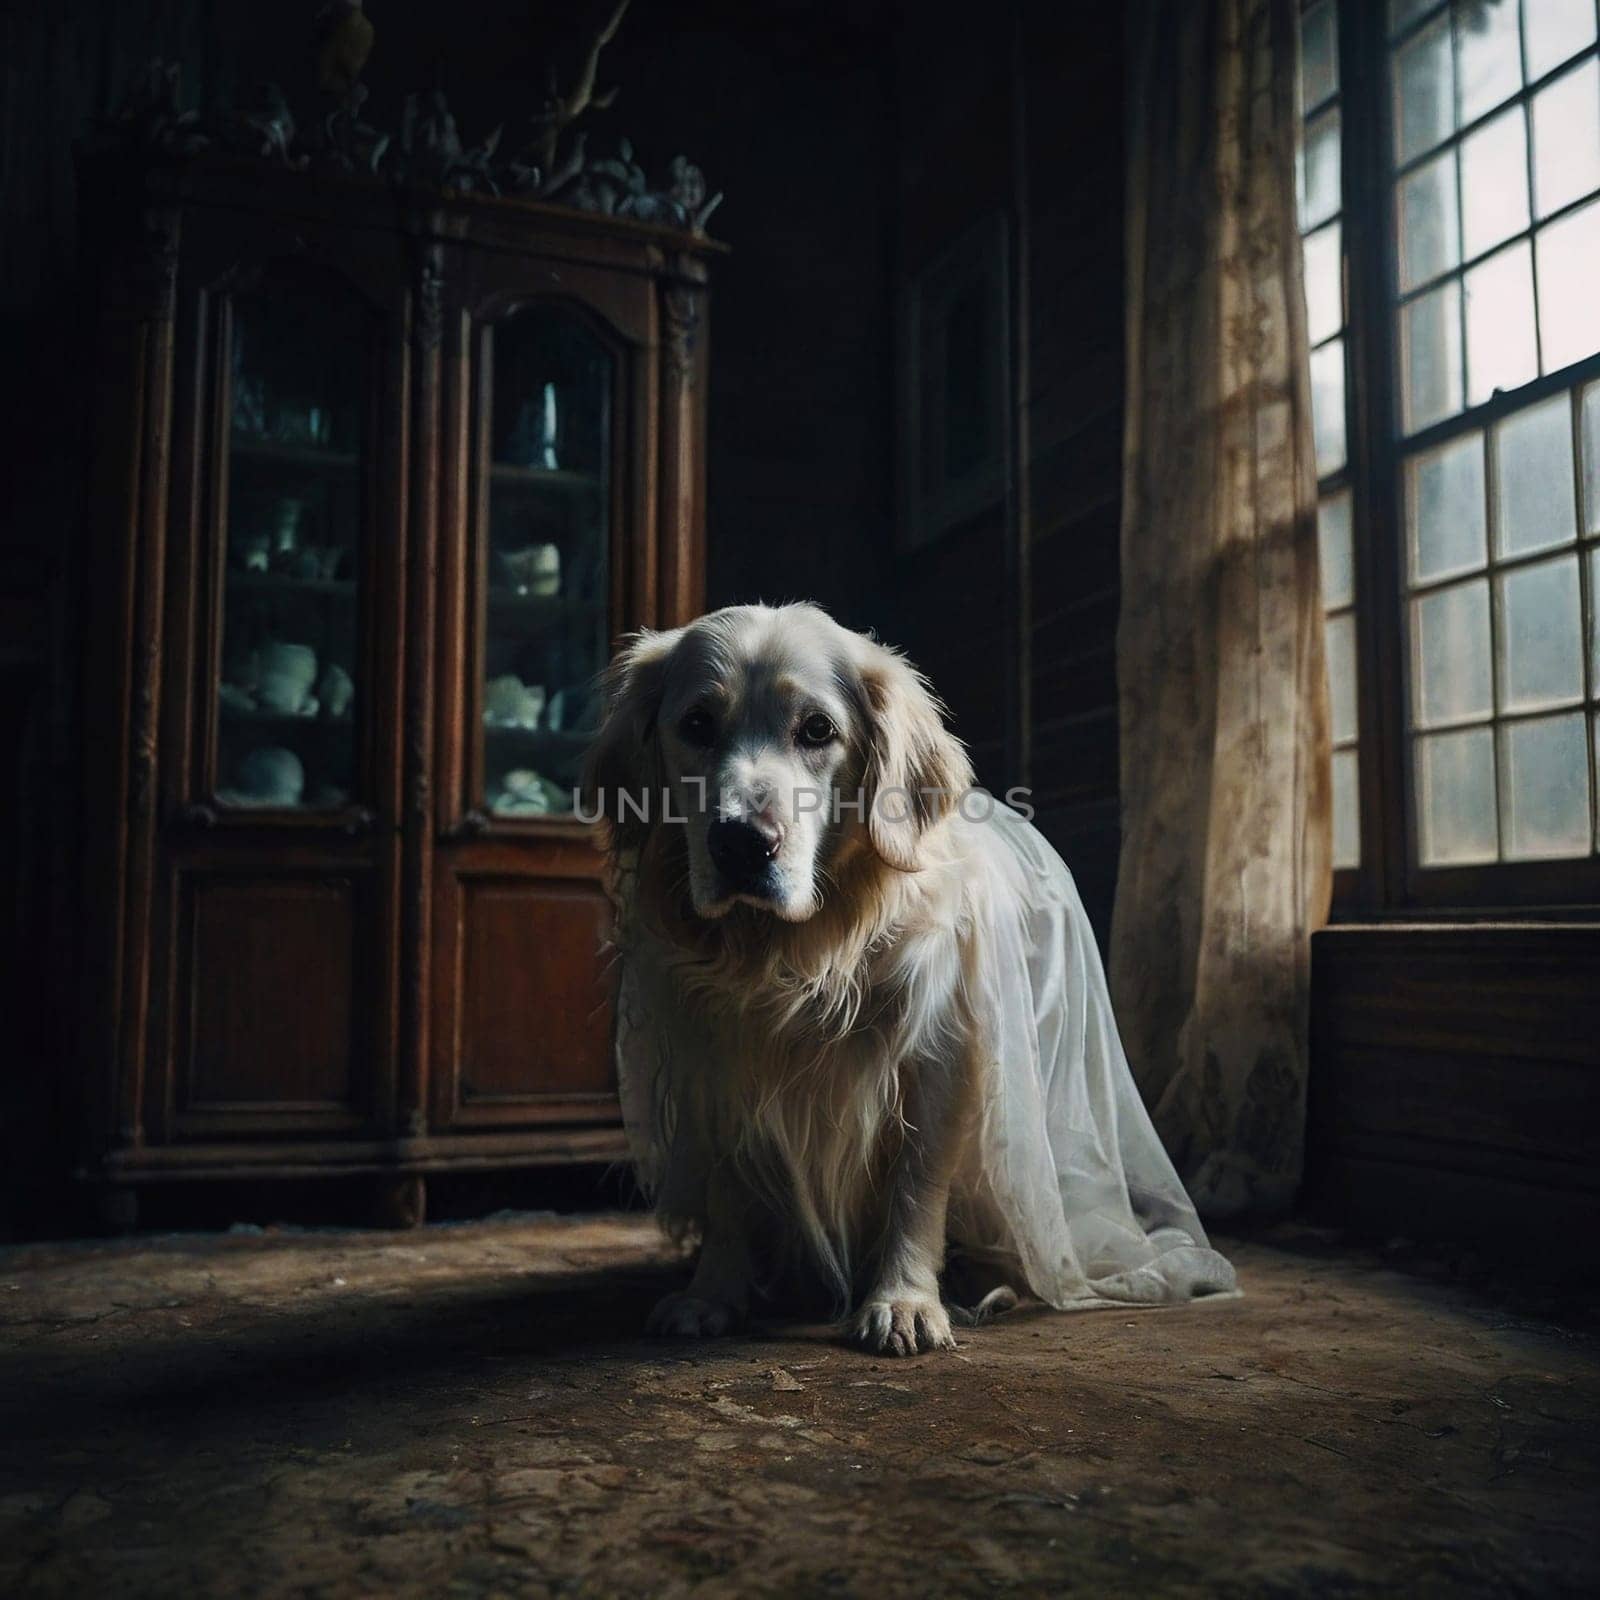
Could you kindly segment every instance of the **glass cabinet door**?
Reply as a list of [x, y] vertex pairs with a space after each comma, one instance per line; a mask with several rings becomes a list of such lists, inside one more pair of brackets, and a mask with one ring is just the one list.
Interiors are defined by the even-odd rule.
[[284, 275], [231, 298], [227, 327], [231, 414], [226, 439], [225, 558], [214, 796], [226, 808], [316, 811], [346, 806], [357, 791], [357, 715], [361, 705], [362, 535], [370, 345], [366, 305], [340, 283]]
[[503, 818], [558, 815], [572, 811], [584, 752], [598, 717], [596, 676], [607, 659], [611, 507], [613, 357], [588, 324], [561, 307], [535, 305], [485, 330], [483, 352], [492, 372], [485, 432], [487, 455], [482, 687], [484, 805]]

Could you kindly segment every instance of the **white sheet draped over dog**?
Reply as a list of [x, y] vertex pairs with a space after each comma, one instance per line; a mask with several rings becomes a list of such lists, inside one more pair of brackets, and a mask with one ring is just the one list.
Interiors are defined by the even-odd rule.
[[[950, 1214], [951, 1242], [1059, 1309], [1168, 1303], [1235, 1290], [1234, 1269], [1209, 1246], [1204, 1229], [1151, 1124], [1121, 1047], [1098, 949], [1069, 870], [1041, 835], [1016, 812], [974, 790], [964, 815], [948, 819], [959, 849], [982, 859], [961, 875], [967, 888], [963, 934], [975, 947], [973, 1000], [983, 1038], [981, 1125], [953, 1181]], [[664, 1052], [693, 1050], [692, 1041], [675, 1037], [681, 1014], [658, 981], [625, 955], [618, 1004], [617, 1057], [622, 1105], [640, 1179], [653, 1193], [664, 1172], [654, 1081]]]
[[1235, 1290], [1233, 1267], [1213, 1249], [1141, 1101], [1119, 1037], [1099, 952], [1070, 871], [1040, 833], [1011, 809], [974, 793], [968, 804], [973, 816], [993, 805], [984, 821], [955, 820], [988, 869], [970, 875], [980, 990], [978, 1012], [990, 1031], [980, 1138], [957, 1184], [957, 1212], [953, 1233], [972, 1227], [989, 1236], [964, 1241], [1016, 1256], [1032, 1292], [1058, 1309], [1167, 1303]]

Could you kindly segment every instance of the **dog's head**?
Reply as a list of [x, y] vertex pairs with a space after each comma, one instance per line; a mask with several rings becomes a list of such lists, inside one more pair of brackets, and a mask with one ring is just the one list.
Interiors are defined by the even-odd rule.
[[702, 919], [722, 918], [736, 903], [756, 907], [788, 922], [805, 922], [823, 905], [830, 883], [853, 852], [866, 851], [897, 871], [917, 871], [926, 835], [954, 808], [971, 782], [971, 767], [923, 679], [900, 655], [840, 626], [814, 605], [728, 607], [679, 630], [635, 635], [607, 670], [605, 720], [591, 749], [585, 780], [588, 804], [604, 813], [607, 845], [615, 854], [657, 846], [657, 860], [677, 855], [664, 836], [682, 835], [691, 908]]

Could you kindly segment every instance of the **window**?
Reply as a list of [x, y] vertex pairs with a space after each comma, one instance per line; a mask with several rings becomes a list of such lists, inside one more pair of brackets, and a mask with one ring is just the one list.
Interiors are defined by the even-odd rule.
[[1300, 196], [1334, 748], [1335, 857], [1341, 906], [1358, 910], [1600, 902], [1600, 36], [1596, 0], [1392, 0], [1385, 6], [1318, 0], [1302, 8]]
[[1316, 462], [1320, 483], [1318, 520], [1333, 742], [1334, 862], [1336, 870], [1354, 869], [1360, 864], [1359, 777], [1360, 770], [1352, 494], [1348, 479], [1345, 311], [1341, 179], [1341, 101], [1339, 93], [1338, 16], [1335, 0], [1326, 0], [1303, 13], [1301, 98], [1305, 122], [1299, 176], [1304, 272], [1311, 357]]

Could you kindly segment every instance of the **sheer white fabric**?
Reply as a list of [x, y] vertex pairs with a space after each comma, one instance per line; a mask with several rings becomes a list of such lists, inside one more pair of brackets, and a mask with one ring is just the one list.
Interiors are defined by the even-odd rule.
[[996, 802], [987, 820], [957, 822], [983, 869], [970, 873], [981, 1021], [989, 1030], [981, 1131], [952, 1198], [952, 1234], [955, 1244], [1017, 1261], [1030, 1291], [1058, 1309], [1155, 1304], [1236, 1292], [1233, 1268], [1208, 1242], [1204, 1229], [1150, 1121], [1121, 1045], [1098, 950], [1070, 872], [1041, 834], [1015, 812]]
[[[1016, 812], [974, 791], [968, 807], [980, 820], [952, 816], [965, 890], [960, 939], [973, 941], [974, 1007], [980, 1027], [982, 1113], [953, 1182], [948, 1226], [953, 1249], [981, 1269], [977, 1282], [1009, 1284], [1060, 1309], [1159, 1304], [1236, 1292], [1233, 1267], [1214, 1250], [1144, 1108], [1120, 1042], [1099, 954], [1071, 874], [1042, 836]], [[665, 1061], [703, 1059], [707, 1042], [689, 1036], [685, 1008], [673, 1002], [670, 979], [651, 962], [647, 946], [624, 957], [618, 998], [617, 1059], [623, 1113], [640, 1181], [670, 1215], [694, 1214], [695, 1153], [663, 1148], [673, 1137], [657, 1095]]]

